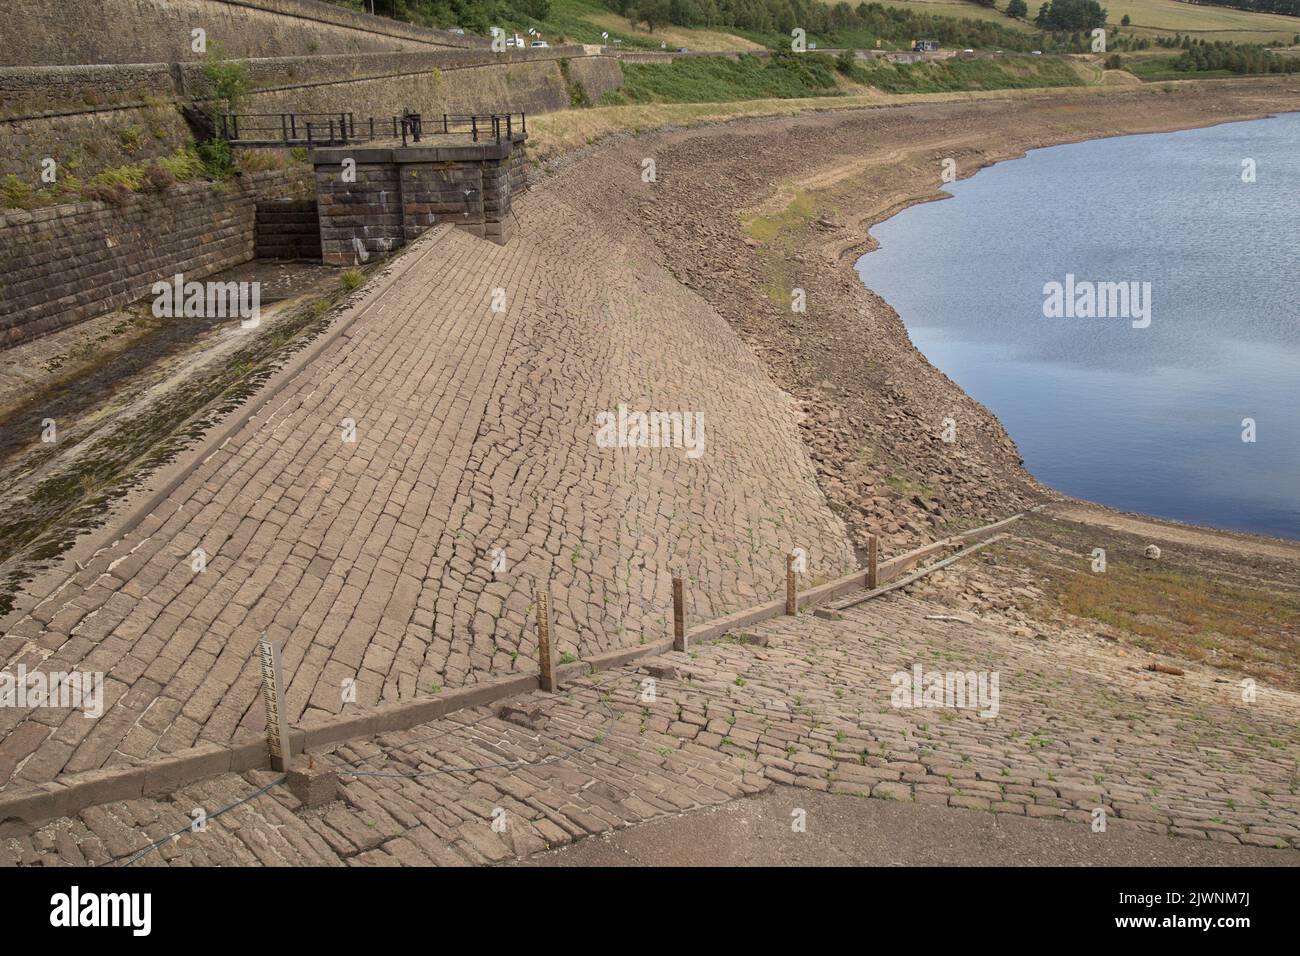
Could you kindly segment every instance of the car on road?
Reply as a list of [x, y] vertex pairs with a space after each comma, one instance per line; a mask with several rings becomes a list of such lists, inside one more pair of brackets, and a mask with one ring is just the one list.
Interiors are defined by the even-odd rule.
[[530, 44], [530, 48], [549, 48], [549, 42], [542, 40], [533, 40]]

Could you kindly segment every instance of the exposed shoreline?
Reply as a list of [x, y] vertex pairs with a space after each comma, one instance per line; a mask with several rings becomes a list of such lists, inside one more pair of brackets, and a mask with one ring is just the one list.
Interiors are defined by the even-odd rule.
[[[1070, 494], [1056, 488], [1033, 476], [1064, 503], [1072, 506], [1077, 516], [1081, 509], [1095, 512], [1100, 523], [1109, 523], [1102, 516], [1113, 516], [1113, 520], [1145, 522], [1175, 531], [1180, 530], [1193, 533], [1183, 537], [1187, 540], [1206, 534], [1240, 539], [1243, 543], [1256, 542], [1259, 550], [1269, 551], [1268, 542], [1282, 544], [1288, 558], [1300, 557], [1300, 539], [1281, 535], [1235, 529], [1130, 510]], [[1207, 123], [1173, 126], [1163, 130], [1148, 130], [1137, 133], [1110, 133], [1033, 148], [1044, 149], [1127, 136], [1161, 135], [1236, 123], [1256, 122], [1300, 111], [1298, 105], [1296, 110], [1281, 110], [1256, 116], [1248, 116]], [[882, 223], [889, 221], [916, 205], [956, 198], [944, 189], [936, 195], [918, 196], [891, 209], [887, 215], [873, 220], [868, 228], [873, 229]], [[856, 252], [849, 248], [840, 251], [842, 256], [851, 259], [854, 275], [862, 281], [856, 267], [863, 257], [880, 249], [880, 244], [874, 235], [869, 235]], [[959, 180], [972, 178], [982, 171], [995, 165], [1027, 158], [1028, 150], [1015, 155], [985, 163], [959, 176]], [[874, 295], [880, 295], [863, 281], [864, 287]], [[899, 321], [907, 325], [899, 313]]]
[[[1034, 149], [1107, 137], [1208, 127], [1300, 109], [1294, 77], [1217, 83], [1129, 87], [1101, 96], [1095, 91], [909, 104], [860, 110], [739, 120], [727, 124], [649, 134], [596, 147], [564, 165], [604, 183], [603, 200], [626, 200], [628, 219], [641, 221], [677, 277], [711, 302], [765, 361], [777, 382], [806, 405], [805, 439], [819, 466], [819, 481], [860, 547], [870, 532], [897, 546], [1047, 502], [1122, 516], [1126, 513], [1052, 490], [1029, 475], [1002, 424], [916, 350], [895, 310], [861, 283], [854, 266], [858, 257], [876, 247], [870, 228], [915, 204], [947, 197], [939, 182], [939, 159], [954, 157], [960, 179]], [[639, 197], [615, 178], [617, 166], [649, 154], [672, 176]], [[969, 427], [970, 442], [949, 458], [935, 434], [946, 410]], [[1203, 533], [1279, 543], [1289, 553], [1291, 541], [1134, 514], [1130, 518]], [[790, 319], [778, 297], [795, 287], [806, 289], [808, 317]], [[860, 461], [859, 449], [870, 446], [871, 461]]]
[[[869, 229], [914, 204], [941, 199], [940, 160], [952, 155], [963, 177], [1036, 148], [1107, 137], [1206, 127], [1300, 109], [1300, 89], [1287, 79], [1127, 89], [1108, 96], [1046, 94], [738, 121], [721, 126], [640, 136], [593, 149], [554, 193], [640, 226], [674, 275], [718, 310], [806, 412], [801, 433], [816, 466], [818, 483], [863, 559], [867, 535], [877, 535], [886, 555], [1018, 512], [1029, 512], [1005, 542], [921, 581], [914, 593], [964, 613], [1004, 623], [1022, 636], [1073, 633], [1115, 648], [1115, 653], [1215, 667], [1222, 682], [1243, 677], [1295, 689], [1300, 668], [1294, 628], [1300, 619], [1300, 543], [1127, 513], [1065, 495], [1034, 480], [999, 420], [917, 351], [895, 309], [861, 283], [854, 263], [875, 242]], [[645, 155], [657, 158], [660, 182], [640, 189], [626, 182]], [[963, 441], [954, 447], [939, 442], [938, 425], [949, 414], [961, 422]], [[808, 293], [808, 315], [791, 315], [782, 296], [797, 285]], [[1111, 574], [1096, 574], [1089, 563], [1099, 547], [1109, 555]], [[1159, 561], [1143, 557], [1151, 543], [1162, 549]]]

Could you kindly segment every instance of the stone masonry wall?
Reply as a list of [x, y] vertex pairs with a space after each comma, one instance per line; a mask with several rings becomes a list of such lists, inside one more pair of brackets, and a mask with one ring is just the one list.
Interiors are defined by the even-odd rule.
[[623, 84], [623, 74], [619, 59], [607, 56], [588, 56], [568, 60], [569, 81], [581, 86], [592, 104], [596, 104], [605, 92], [621, 88]]
[[219, 42], [228, 57], [304, 56], [319, 53], [350, 53], [482, 46], [487, 41], [364, 14], [335, 5], [311, 0], [6, 0], [4, 17], [0, 19], [0, 66], [28, 65], [184, 62], [200, 59], [192, 49], [192, 30], [205, 29], [208, 43]]
[[0, 67], [0, 116], [19, 116], [50, 112], [76, 112], [114, 104], [133, 104], [152, 99], [169, 101], [175, 98], [177, 77], [167, 63], [137, 63], [70, 66], [24, 66]]
[[[591, 102], [623, 82], [619, 63], [611, 57], [566, 57], [580, 47], [545, 51], [520, 51], [500, 55], [471, 51], [268, 59], [248, 63], [255, 88], [241, 107], [248, 112], [355, 112], [359, 121], [366, 116], [390, 117], [409, 107], [431, 117], [445, 113], [521, 111], [532, 114], [567, 108], [571, 100], [558, 64], [568, 58], [571, 81], [581, 84]], [[77, 163], [77, 175], [87, 178], [105, 168], [169, 154], [188, 139], [190, 133], [174, 102], [200, 97], [206, 92], [198, 68], [155, 66], [0, 69], [0, 176], [12, 174], [31, 185], [38, 185], [42, 158], [53, 157], [63, 167]], [[53, 90], [65, 108], [41, 113], [42, 90]]]
[[292, 191], [300, 176], [278, 171], [241, 177], [219, 189], [205, 183], [181, 184], [161, 194], [135, 196], [121, 207], [95, 202], [60, 205], [31, 211], [11, 210], [0, 212], [0, 260], [6, 264], [0, 276], [0, 348], [7, 347], [114, 309], [142, 297], [155, 281], [180, 273], [197, 278], [253, 258], [255, 204], [259, 198]]
[[[373, 256], [386, 256], [438, 223], [446, 222], [503, 245], [510, 237], [512, 193], [523, 185], [522, 134], [516, 134], [517, 142], [456, 147], [368, 148], [337, 147], [313, 151], [322, 241], [322, 260], [327, 264], [346, 266], [368, 261]], [[356, 161], [356, 182], [344, 182], [339, 174], [341, 159], [346, 156]]]
[[[318, 82], [312, 80], [259, 88], [248, 96], [246, 109], [251, 112], [334, 112], [351, 109], [358, 116], [392, 117], [408, 107], [430, 117], [444, 113], [493, 112], [543, 113], [569, 108], [571, 99], [560, 68], [561, 51], [556, 49], [546, 56], [501, 54], [496, 60], [477, 54], [368, 58], [369, 72], [359, 72], [345, 80]], [[622, 86], [621, 68], [608, 56], [569, 60], [570, 76], [582, 84], [592, 102], [608, 89]]]
[[46, 157], [56, 160], [58, 176], [73, 173], [84, 181], [105, 169], [169, 155], [192, 141], [192, 135], [180, 112], [170, 102], [59, 113], [21, 119], [0, 119], [0, 177], [11, 175], [34, 187], [41, 185], [42, 162]]
[[260, 259], [276, 259], [285, 260], [322, 258], [318, 207], [316, 199], [279, 199], [256, 202], [255, 256]]
[[327, 265], [350, 265], [367, 261], [373, 255], [384, 256], [404, 243], [400, 185], [397, 167], [392, 164], [359, 162], [356, 168], [356, 181], [347, 185], [340, 181], [337, 165], [318, 165], [315, 171], [321, 234], [322, 259]]

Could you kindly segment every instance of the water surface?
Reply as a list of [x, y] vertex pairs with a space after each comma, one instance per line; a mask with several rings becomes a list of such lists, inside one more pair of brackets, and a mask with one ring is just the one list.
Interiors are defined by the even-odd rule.
[[[1300, 113], [1269, 119], [1166, 134], [1131, 136], [1036, 150], [947, 187], [955, 198], [912, 207], [872, 230], [882, 247], [858, 261], [859, 276], [898, 311], [915, 345], [935, 364], [1001, 419], [1037, 478], [1066, 493], [1123, 509], [1224, 528], [1300, 539]], [[1068, 272], [1080, 280], [1151, 283], [1151, 325], [1136, 329], [1128, 318], [1045, 318], [1044, 284], [1065, 281]], [[1243, 442], [1244, 418], [1254, 420], [1256, 441]], [[1255, 182], [1243, 182], [1244, 159], [1254, 159]]]

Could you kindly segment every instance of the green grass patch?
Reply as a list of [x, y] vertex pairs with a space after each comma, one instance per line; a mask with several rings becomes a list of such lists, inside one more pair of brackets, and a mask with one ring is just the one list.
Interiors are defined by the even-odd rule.
[[601, 102], [606, 105], [661, 102], [676, 103], [719, 102], [751, 99], [798, 98], [839, 95], [832, 57], [815, 54], [796, 55], [786, 54], [763, 59], [743, 54], [735, 60], [717, 57], [679, 59], [670, 65], [623, 63], [624, 85], [620, 91], [611, 91]]
[[1142, 80], [1150, 82], [1156, 81], [1215, 78], [1225, 78], [1235, 75], [1226, 69], [1191, 72], [1171, 68], [1169, 58], [1139, 61], [1134, 60], [1121, 62], [1121, 68]]
[[745, 221], [745, 231], [751, 237], [763, 243], [769, 243], [777, 237], [794, 229], [811, 219], [816, 212], [816, 203], [806, 191], [799, 190], [784, 209], [775, 213], [755, 216]]

